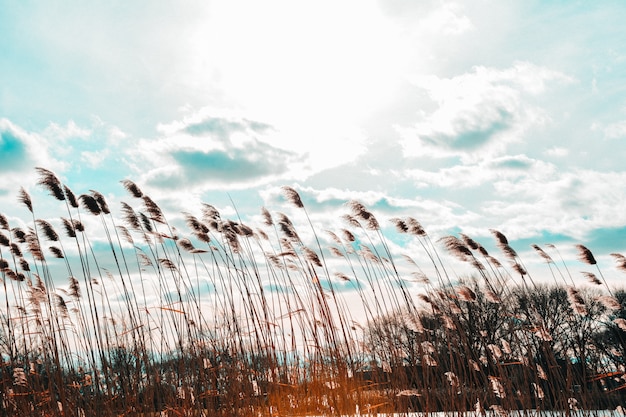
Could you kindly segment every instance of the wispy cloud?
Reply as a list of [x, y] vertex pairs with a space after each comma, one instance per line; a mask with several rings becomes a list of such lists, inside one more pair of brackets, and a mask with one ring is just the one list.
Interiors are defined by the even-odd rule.
[[398, 126], [406, 154], [443, 156], [458, 155], [471, 159], [481, 158], [487, 155], [501, 154], [509, 143], [519, 141], [523, 133], [531, 127], [549, 121], [549, 115], [528, 98], [542, 94], [551, 82], [572, 82], [571, 78], [559, 72], [525, 62], [518, 62], [512, 67], [502, 70], [484, 67], [475, 67], [472, 72], [450, 78], [442, 78], [432, 75], [413, 78], [415, 85], [427, 91], [435, 107], [432, 112], [421, 112], [421, 119], [412, 127]]
[[619, 139], [626, 138], [626, 121], [618, 121], [620, 122], [611, 123], [607, 125], [602, 129], [604, 134], [605, 138], [610, 139]]
[[476, 163], [456, 165], [448, 168], [442, 168], [436, 171], [429, 170], [411, 169], [406, 170], [402, 173], [398, 172], [398, 175], [407, 177], [416, 182], [416, 185], [423, 187], [438, 187], [452, 189], [477, 187], [498, 182], [519, 180], [527, 177], [536, 178], [540, 180], [547, 178], [556, 171], [556, 167], [543, 161], [530, 158], [525, 155], [517, 155], [513, 156], [504, 156], [480, 161]]
[[453, 1], [445, 2], [432, 1], [428, 0], [419, 2], [402, 0], [380, 0], [379, 4], [382, 10], [389, 16], [406, 24], [410, 24], [414, 30], [438, 35], [436, 36], [447, 35], [452, 36], [461, 34], [473, 29], [474, 26], [469, 16], [466, 14], [462, 3]]

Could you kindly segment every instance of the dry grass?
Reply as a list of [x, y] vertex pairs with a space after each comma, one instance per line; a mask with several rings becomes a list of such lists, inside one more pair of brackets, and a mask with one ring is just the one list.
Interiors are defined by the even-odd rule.
[[[303, 230], [286, 215], [262, 208], [262, 225], [246, 225], [239, 219], [224, 219], [216, 208], [205, 203], [201, 213], [183, 213], [185, 226], [173, 227], [160, 207], [131, 180], [122, 181], [133, 202], [121, 204], [119, 219], [102, 194], [94, 190], [77, 196], [49, 170], [39, 169], [40, 183], [66, 212], [60, 219], [41, 218], [28, 193], [21, 188], [18, 201], [31, 213], [19, 228], [0, 215], [0, 269], [3, 283], [0, 331], [0, 415], [64, 416], [345, 415], [357, 412], [384, 413], [396, 412], [537, 409], [556, 410], [615, 408], [624, 404], [626, 389], [626, 293], [608, 286], [597, 261], [588, 247], [576, 246], [581, 262], [596, 267], [575, 280], [554, 245], [531, 247], [548, 266], [553, 284], [538, 285], [502, 232], [491, 230], [506, 263], [489, 254], [483, 245], [466, 235], [432, 238], [415, 218], [390, 219], [397, 233], [416, 242], [422, 253], [394, 257], [380, 221], [360, 201], [347, 202], [346, 228], [327, 232], [329, 246], [318, 234], [296, 189], [283, 187], [285, 198], [307, 220]], [[459, 278], [450, 265], [464, 263], [472, 273]], [[612, 253], [618, 268], [624, 269], [624, 256]], [[429, 261], [420, 266], [412, 255]]]

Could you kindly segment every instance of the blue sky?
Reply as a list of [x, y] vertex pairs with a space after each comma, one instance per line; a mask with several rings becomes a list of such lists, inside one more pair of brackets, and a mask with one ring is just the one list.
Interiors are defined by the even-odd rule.
[[463, 232], [480, 240], [490, 239], [489, 228], [497, 228], [526, 248], [529, 243], [587, 242], [605, 254], [626, 249], [623, 231], [626, 224], [626, 45], [626, 4], [620, 1], [362, 1], [223, 1], [45, 2], [0, 0], [0, 208], [12, 218], [28, 217], [16, 203], [20, 185], [37, 195], [35, 166], [50, 168], [78, 194], [94, 188], [106, 195], [112, 208], [129, 198], [118, 181], [131, 178], [169, 212], [194, 211], [205, 201], [234, 216], [231, 198], [243, 219], [255, 219], [261, 206], [285, 211], [279, 186], [290, 185], [299, 190], [316, 224], [322, 227], [345, 211], [346, 200], [359, 199], [383, 220], [408, 214], [418, 219], [431, 234]]

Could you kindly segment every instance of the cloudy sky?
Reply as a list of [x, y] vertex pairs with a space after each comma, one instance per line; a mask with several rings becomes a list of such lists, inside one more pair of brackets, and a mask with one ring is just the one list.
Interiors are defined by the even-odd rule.
[[[280, 185], [296, 187], [317, 222], [345, 211], [345, 200], [359, 199], [382, 219], [413, 215], [432, 233], [466, 233], [478, 239], [488, 239], [490, 228], [500, 229], [517, 245], [580, 242], [599, 252], [626, 251], [626, 78], [626, 4], [621, 1], [429, 1], [400, 0], [310, 1], [175, 1], [45, 2], [0, 0], [0, 208], [11, 216], [26, 217], [25, 209], [16, 203], [20, 186], [37, 195], [35, 166], [52, 170], [78, 194], [94, 188], [107, 196], [112, 207], [129, 198], [119, 181], [130, 178], [170, 212], [193, 211], [202, 200], [233, 214], [233, 202], [243, 219], [258, 215], [260, 208], [283, 209]], [[36, 199], [41, 214], [51, 198]]]

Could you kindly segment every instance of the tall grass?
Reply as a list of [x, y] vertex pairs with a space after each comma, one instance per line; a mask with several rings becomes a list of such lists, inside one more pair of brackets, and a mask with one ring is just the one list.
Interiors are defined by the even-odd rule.
[[[296, 189], [283, 187], [285, 199], [306, 223], [297, 227], [287, 215], [262, 208], [259, 226], [224, 218], [215, 207], [205, 203], [199, 213], [183, 213], [184, 227], [173, 225], [155, 201], [130, 180], [121, 182], [131, 198], [114, 211], [101, 193], [92, 190], [77, 196], [50, 171], [39, 167], [40, 184], [65, 212], [60, 218], [45, 218], [26, 190], [20, 190], [19, 201], [27, 214], [17, 227], [0, 214], [0, 274], [2, 278], [0, 334], [0, 415], [66, 416], [335, 415], [396, 412], [535, 409], [560, 410], [612, 408], [624, 405], [626, 338], [626, 293], [610, 286], [589, 248], [577, 245], [581, 264], [594, 267], [575, 278], [554, 245], [532, 248], [547, 265], [548, 276], [531, 277], [520, 256], [500, 231], [492, 230], [501, 261], [467, 235], [432, 238], [415, 218], [390, 219], [398, 235], [385, 234], [374, 214], [358, 201], [347, 202], [342, 229], [318, 231]], [[391, 241], [400, 238], [414, 242], [417, 252], [398, 256]], [[619, 270], [626, 264], [623, 255], [613, 254]], [[455, 274], [460, 261], [469, 273]]]

